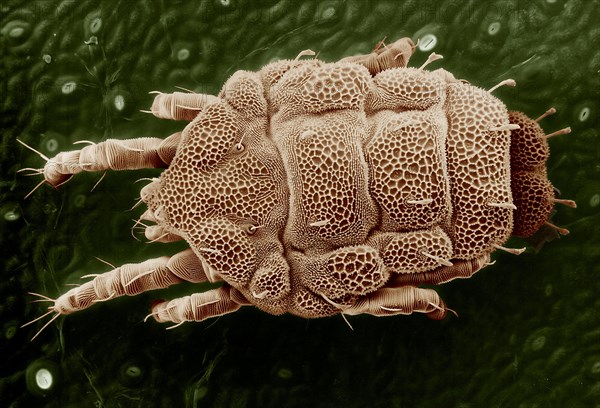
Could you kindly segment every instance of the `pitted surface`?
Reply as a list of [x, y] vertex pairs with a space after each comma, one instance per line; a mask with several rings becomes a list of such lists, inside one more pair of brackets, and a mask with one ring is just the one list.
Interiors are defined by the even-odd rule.
[[141, 194], [162, 230], [185, 239], [213, 274], [228, 282], [257, 306], [273, 313], [288, 311], [307, 317], [317, 317], [337, 312], [336, 305], [352, 306], [360, 297], [382, 288], [393, 274], [427, 274], [452, 265], [452, 259], [471, 260], [493, 251], [509, 237], [512, 227], [512, 210], [495, 204], [512, 205], [509, 171], [509, 131], [494, 129], [508, 123], [508, 114], [503, 104], [484, 90], [456, 81], [449, 72], [397, 67], [373, 75], [357, 62], [321, 63], [315, 59], [271, 64], [258, 73], [238, 71], [225, 84], [220, 94], [221, 102], [211, 102], [183, 131], [179, 148], [168, 169]]
[[[1, 13], [4, 56], [2, 162], [7, 173], [2, 185], [3, 234], [6, 253], [2, 284], [3, 351], [7, 359], [2, 378], [15, 386], [4, 388], [6, 400], [25, 406], [41, 403], [22, 382], [10, 382], [26, 368], [56, 355], [46, 353], [64, 339], [64, 356], [59, 360], [64, 376], [50, 400], [61, 405], [91, 406], [98, 400], [82, 371], [82, 354], [90, 364], [95, 386], [108, 404], [128, 405], [133, 397], [179, 407], [192, 393], [207, 405], [287, 406], [420, 404], [425, 406], [486, 405], [585, 406], [596, 403], [598, 313], [592, 313], [597, 292], [598, 220], [597, 158], [598, 112], [597, 94], [599, 62], [595, 29], [599, 8], [587, 0], [454, 2], [448, 1], [249, 2], [242, 0], [191, 2], [16, 1], [7, 2]], [[423, 39], [410, 65], [418, 67], [432, 50], [445, 56], [437, 65], [484, 88], [511, 76], [518, 88], [495, 91], [509, 107], [537, 116], [552, 105], [559, 113], [541, 123], [549, 132], [570, 125], [574, 134], [550, 141], [549, 177], [566, 198], [578, 199], [578, 210], [559, 208], [553, 222], [571, 228], [571, 235], [546, 245], [538, 254], [491, 255], [498, 262], [475, 280], [446, 286], [443, 294], [461, 318], [434, 325], [421, 318], [348, 318], [355, 330], [351, 333], [340, 317], [307, 322], [291, 317], [272, 318], [248, 309], [204, 324], [188, 324], [165, 332], [162, 325], [140, 323], [152, 299], [179, 293], [162, 291], [95, 306], [85, 314], [58, 319], [33, 342], [26, 341], [46, 322], [42, 321], [20, 330], [19, 325], [38, 316], [45, 303], [30, 304], [29, 291], [55, 296], [64, 283], [80, 283], [79, 276], [108, 270], [94, 255], [116, 265], [172, 253], [172, 245], [141, 245], [126, 232], [141, 206], [128, 213], [138, 194], [137, 178], [158, 176], [158, 171], [109, 173], [91, 193], [101, 173], [76, 177], [58, 190], [42, 187], [25, 201], [24, 197], [38, 182], [12, 173], [23, 166], [40, 167], [40, 159], [13, 141], [17, 137], [50, 157], [82, 138], [98, 143], [110, 138], [168, 135], [182, 129], [181, 123], [161, 121], [137, 111], [149, 108], [148, 90], [174, 91], [176, 86], [214, 94], [235, 69], [253, 70], [278, 58], [293, 58], [306, 47], [327, 59], [367, 52], [385, 35], [390, 39], [406, 35]], [[145, 385], [160, 382], [160, 387], [132, 385], [115, 373], [128, 373], [128, 368], [141, 370]], [[189, 382], [206, 364], [213, 368], [209, 383]], [[184, 359], [172, 359], [172, 352], [160, 352], [175, 349]], [[424, 389], [430, 391], [428, 401], [422, 400]], [[362, 376], [338, 375], [358, 371]]]
[[485, 252], [493, 251], [493, 244], [501, 244], [509, 237], [513, 224], [511, 208], [489, 206], [490, 203], [503, 203], [512, 204], [509, 161], [510, 131], [493, 131], [494, 127], [508, 124], [508, 114], [505, 106], [496, 98], [484, 90], [465, 84], [456, 83], [449, 87], [445, 108], [448, 118], [447, 160], [453, 211], [453, 218], [451, 235], [455, 244], [454, 255], [461, 259], [471, 259]]
[[380, 205], [382, 211], [381, 230], [409, 230], [429, 227], [435, 224], [446, 223], [451, 210], [449, 197], [445, 147], [446, 133], [446, 119], [440, 108], [427, 112], [397, 112], [383, 111], [370, 117], [374, 134], [370, 135], [365, 151], [370, 167], [370, 192]]

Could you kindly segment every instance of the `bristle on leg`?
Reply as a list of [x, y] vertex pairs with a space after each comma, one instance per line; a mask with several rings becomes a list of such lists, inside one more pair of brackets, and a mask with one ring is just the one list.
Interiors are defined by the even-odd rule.
[[519, 255], [523, 253], [526, 249], [527, 248], [509, 248], [494, 244], [493, 247], [499, 250], [501, 250], [515, 255]]

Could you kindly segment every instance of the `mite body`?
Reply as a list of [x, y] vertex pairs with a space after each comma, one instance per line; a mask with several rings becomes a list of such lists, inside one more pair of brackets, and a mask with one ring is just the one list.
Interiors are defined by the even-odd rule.
[[[118, 267], [52, 300], [47, 314], [69, 314], [105, 300], [184, 282], [222, 282], [222, 287], [182, 298], [154, 303], [150, 316], [161, 322], [199, 321], [252, 305], [272, 314], [290, 313], [307, 318], [365, 313], [382, 316], [421, 312], [441, 320], [449, 310], [434, 290], [418, 286], [469, 277], [490, 262], [490, 253], [501, 249], [518, 255], [522, 250], [503, 247], [510, 234], [527, 237], [547, 223], [562, 233], [568, 232], [547, 222], [555, 202], [575, 206], [573, 201], [557, 199], [546, 175], [547, 138], [558, 133], [568, 133], [568, 128], [546, 136], [538, 123], [550, 110], [534, 121], [520, 112], [509, 112], [501, 100], [442, 69], [426, 71], [427, 64], [442, 57], [433, 54], [421, 68], [406, 67], [415, 45], [407, 38], [376, 47], [372, 54], [345, 58], [332, 64], [313, 59], [275, 61], [257, 72], [237, 71], [226, 83], [218, 96], [191, 93], [157, 94], [150, 112], [159, 118], [189, 121], [183, 130], [164, 139], [109, 140], [49, 158], [42, 172], [47, 183], [57, 187], [78, 172], [156, 167], [166, 169], [141, 190], [141, 199], [148, 208], [139, 219], [150, 242], [186, 241], [191, 248], [175, 255]], [[509, 79], [498, 85], [515, 85]]]

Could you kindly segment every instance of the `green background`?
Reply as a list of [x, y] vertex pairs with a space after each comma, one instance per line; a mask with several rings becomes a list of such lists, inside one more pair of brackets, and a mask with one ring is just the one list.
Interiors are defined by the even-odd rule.
[[[600, 232], [600, 143], [598, 139], [600, 99], [600, 2], [587, 0], [483, 1], [240, 1], [6, 1], [0, 7], [1, 92], [0, 207], [1, 242], [0, 317], [0, 407], [336, 407], [600, 407]], [[431, 33], [438, 39], [431, 51], [418, 50], [409, 65], [418, 67], [432, 50], [445, 56], [430, 68], [442, 67], [484, 89], [510, 77], [517, 81], [517, 88], [504, 87], [494, 92], [512, 109], [522, 110], [534, 118], [553, 105], [559, 112], [541, 122], [548, 132], [570, 125], [574, 133], [552, 139], [549, 176], [565, 198], [576, 199], [577, 210], [559, 206], [552, 222], [570, 229], [572, 234], [542, 246], [538, 239], [524, 255], [493, 254], [498, 262], [468, 280], [458, 280], [438, 288], [446, 303], [460, 314], [436, 323], [422, 316], [378, 318], [367, 316], [351, 317], [352, 332], [339, 316], [309, 321], [290, 316], [273, 317], [250, 307], [212, 321], [185, 324], [171, 331], [152, 321], [142, 323], [154, 298], [171, 298], [207, 288], [189, 285], [99, 304], [85, 311], [55, 320], [34, 342], [29, 341], [44, 322], [19, 329], [22, 324], [44, 313], [44, 304], [30, 302], [29, 290], [55, 297], [84, 275], [109, 270], [96, 256], [116, 265], [180, 251], [181, 244], [146, 244], [133, 240], [129, 230], [143, 209], [128, 211], [140, 193], [137, 178], [157, 175], [157, 170], [111, 173], [92, 191], [101, 174], [81, 174], [57, 190], [45, 185], [23, 199], [42, 178], [15, 174], [22, 167], [41, 167], [44, 161], [15, 142], [17, 137], [50, 157], [80, 139], [98, 142], [110, 137], [166, 136], [182, 128], [185, 123], [163, 121], [138, 111], [150, 107], [152, 89], [171, 93], [177, 86], [212, 94], [237, 69], [254, 70], [275, 59], [294, 57], [308, 47], [325, 60], [368, 51], [380, 40], [409, 36], [415, 40]], [[49, 369], [57, 380], [51, 390], [43, 394], [30, 380], [40, 366]]]

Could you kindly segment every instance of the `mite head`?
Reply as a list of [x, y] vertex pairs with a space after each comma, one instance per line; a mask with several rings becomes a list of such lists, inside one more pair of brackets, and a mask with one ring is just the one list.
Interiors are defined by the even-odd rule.
[[568, 230], [554, 226], [548, 221], [555, 203], [560, 203], [573, 207], [577, 206], [573, 200], [562, 200], [555, 197], [555, 189], [547, 178], [546, 163], [549, 156], [549, 149], [547, 139], [555, 135], [570, 133], [569, 127], [547, 135], [537, 122], [546, 116], [555, 113], [555, 109], [551, 108], [544, 114], [535, 120], [531, 119], [521, 112], [513, 111], [509, 113], [510, 124], [520, 125], [519, 129], [512, 129], [510, 150], [511, 162], [511, 185], [514, 203], [517, 207], [514, 213], [514, 225], [512, 234], [521, 237], [529, 237], [545, 224], [554, 228], [561, 234], [567, 234]]

